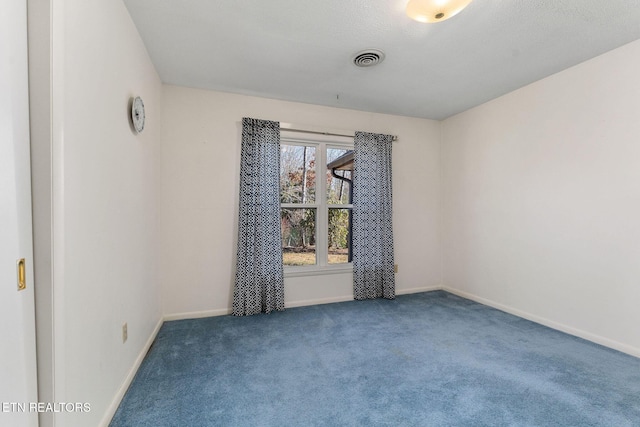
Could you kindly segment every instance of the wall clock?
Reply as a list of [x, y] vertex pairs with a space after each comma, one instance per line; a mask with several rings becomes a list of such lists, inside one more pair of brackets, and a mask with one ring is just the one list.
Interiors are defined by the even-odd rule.
[[141, 98], [139, 97], [135, 97], [131, 105], [131, 117], [134, 128], [136, 132], [140, 133], [144, 130], [145, 120], [145, 111], [144, 104]]

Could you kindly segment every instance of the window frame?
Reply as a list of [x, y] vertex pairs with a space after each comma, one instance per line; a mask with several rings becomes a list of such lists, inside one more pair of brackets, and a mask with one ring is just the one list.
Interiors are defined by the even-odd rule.
[[285, 277], [306, 276], [312, 276], [316, 275], [348, 273], [353, 271], [353, 263], [328, 264], [328, 212], [329, 208], [353, 209], [352, 204], [329, 204], [327, 200], [327, 192], [326, 173], [330, 172], [327, 168], [327, 148], [354, 150], [353, 138], [343, 142], [340, 138], [333, 137], [321, 138], [305, 138], [285, 137], [281, 136], [280, 145], [287, 145], [315, 147], [316, 157], [315, 172], [316, 176], [315, 201], [311, 203], [280, 203], [280, 209], [293, 208], [301, 208], [316, 209], [316, 226], [315, 231], [316, 253], [316, 265], [294, 266], [283, 265]]

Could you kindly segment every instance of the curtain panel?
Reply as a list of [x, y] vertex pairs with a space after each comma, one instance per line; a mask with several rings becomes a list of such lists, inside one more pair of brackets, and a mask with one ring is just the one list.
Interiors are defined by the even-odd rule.
[[354, 299], [359, 300], [378, 298], [395, 299], [394, 254], [392, 220], [392, 136], [362, 132], [356, 132], [354, 140], [353, 205], [353, 223], [352, 227], [353, 241], [353, 263]]
[[250, 315], [259, 313], [284, 310], [284, 286], [280, 221], [279, 171], [280, 167], [280, 128], [278, 122], [247, 118], [242, 119], [242, 134], [239, 203], [238, 239], [235, 283], [232, 314], [236, 316]]

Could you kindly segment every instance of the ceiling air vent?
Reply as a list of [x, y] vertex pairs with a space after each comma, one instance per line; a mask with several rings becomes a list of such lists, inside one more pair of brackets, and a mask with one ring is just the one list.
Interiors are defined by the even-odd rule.
[[370, 67], [378, 64], [384, 60], [385, 56], [384, 52], [380, 50], [376, 49], [367, 49], [356, 54], [353, 59], [354, 64], [359, 67]]

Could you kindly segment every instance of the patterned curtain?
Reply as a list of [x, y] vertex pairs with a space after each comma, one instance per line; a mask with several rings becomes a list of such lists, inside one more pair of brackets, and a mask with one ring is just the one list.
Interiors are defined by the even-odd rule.
[[379, 298], [395, 299], [394, 255], [392, 221], [392, 136], [360, 132], [356, 132], [354, 142], [353, 203], [353, 223], [352, 227], [353, 241], [353, 259], [354, 299], [359, 300]]
[[237, 264], [233, 304], [233, 315], [239, 316], [256, 314], [262, 312], [268, 313], [274, 310], [284, 310], [284, 289], [280, 221], [279, 171], [280, 153], [280, 123], [248, 118], [242, 118], [242, 136], [239, 205]]

